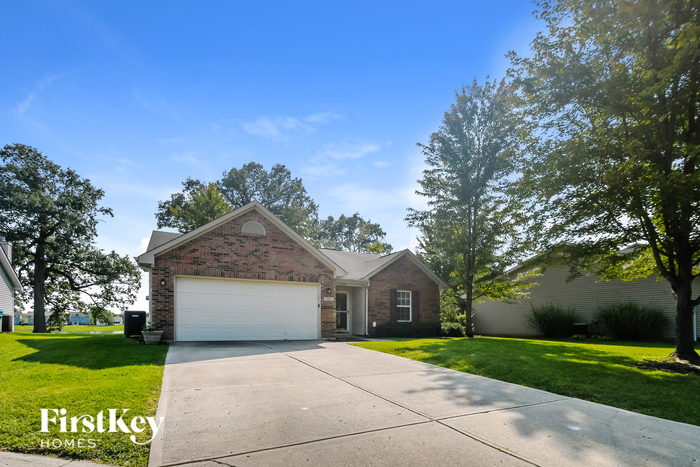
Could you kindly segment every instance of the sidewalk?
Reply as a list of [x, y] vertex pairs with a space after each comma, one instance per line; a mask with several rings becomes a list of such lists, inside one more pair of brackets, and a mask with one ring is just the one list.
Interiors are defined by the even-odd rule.
[[0, 467], [86, 467], [110, 467], [104, 464], [97, 464], [90, 462], [79, 461], [23, 454], [4, 452], [0, 452]]

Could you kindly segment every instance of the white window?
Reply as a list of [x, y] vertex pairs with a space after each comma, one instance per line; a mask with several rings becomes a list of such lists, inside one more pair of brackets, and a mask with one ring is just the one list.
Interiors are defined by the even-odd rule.
[[402, 291], [398, 290], [397, 292], [396, 303], [397, 309], [396, 313], [397, 321], [402, 322], [411, 322], [411, 291]]

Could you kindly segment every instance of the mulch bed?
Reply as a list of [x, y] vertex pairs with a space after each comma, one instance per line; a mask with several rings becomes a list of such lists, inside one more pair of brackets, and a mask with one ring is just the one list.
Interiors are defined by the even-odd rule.
[[675, 362], [667, 361], [647, 361], [638, 363], [637, 366], [642, 369], [656, 371], [661, 371], [673, 373], [688, 374], [695, 374], [700, 376], [700, 365], [696, 365], [682, 360], [676, 360]]

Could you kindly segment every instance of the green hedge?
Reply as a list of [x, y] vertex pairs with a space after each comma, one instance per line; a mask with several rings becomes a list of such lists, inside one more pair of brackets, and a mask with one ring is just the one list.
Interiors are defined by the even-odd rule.
[[662, 338], [663, 332], [668, 323], [668, 318], [660, 308], [640, 306], [634, 303], [620, 303], [599, 307], [597, 313], [598, 324], [603, 327], [605, 334], [620, 340], [658, 340]]
[[440, 324], [412, 323], [388, 323], [378, 325], [374, 328], [373, 337], [381, 338], [386, 337], [404, 337], [408, 338], [429, 337], [437, 337], [441, 336], [441, 329]]
[[536, 327], [547, 337], [570, 337], [574, 331], [573, 324], [578, 321], [578, 317], [573, 309], [565, 309], [557, 305], [550, 304], [537, 307], [532, 307], [528, 320], [532, 326]]

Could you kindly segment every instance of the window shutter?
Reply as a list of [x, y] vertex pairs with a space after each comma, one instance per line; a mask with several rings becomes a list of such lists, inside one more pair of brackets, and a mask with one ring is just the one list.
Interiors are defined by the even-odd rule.
[[420, 317], [419, 300], [419, 292], [417, 291], [412, 291], [411, 301], [412, 309], [412, 321], [415, 322], [419, 322]]
[[396, 322], [396, 316], [397, 290], [395, 289], [390, 289], [389, 294], [390, 292], [390, 321], [392, 322]]

